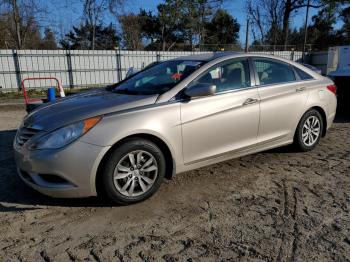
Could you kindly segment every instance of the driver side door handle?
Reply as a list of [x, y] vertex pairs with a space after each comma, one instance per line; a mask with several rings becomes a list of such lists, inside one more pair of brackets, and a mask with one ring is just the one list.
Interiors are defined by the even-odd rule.
[[296, 88], [296, 92], [302, 92], [307, 88], [303, 87], [298, 87], [300, 88]]
[[248, 98], [242, 105], [244, 106], [257, 103], [259, 100], [258, 99]]

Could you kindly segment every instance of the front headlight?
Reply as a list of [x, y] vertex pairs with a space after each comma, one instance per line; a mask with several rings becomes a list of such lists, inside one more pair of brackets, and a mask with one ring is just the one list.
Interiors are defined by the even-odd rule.
[[75, 140], [87, 132], [100, 121], [102, 117], [94, 117], [63, 127], [58, 129], [42, 137], [30, 144], [29, 149], [35, 150], [38, 149], [56, 149], [61, 148], [67, 145]]

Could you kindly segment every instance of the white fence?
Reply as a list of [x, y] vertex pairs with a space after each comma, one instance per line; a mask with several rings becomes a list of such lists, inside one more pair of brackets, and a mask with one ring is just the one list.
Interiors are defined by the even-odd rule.
[[[152, 51], [101, 50], [71, 50], [0, 50], [0, 91], [16, 90], [20, 89], [22, 80], [27, 78], [48, 77], [57, 77], [65, 88], [100, 86], [115, 83], [123, 79], [127, 71], [131, 67], [141, 69], [153, 62], [171, 59], [176, 57], [207, 52], [177, 51], [172, 52]], [[271, 54], [283, 57], [288, 59], [297, 60], [301, 58], [303, 52], [291, 51], [273, 51], [269, 52], [255, 52], [258, 53]], [[49, 86], [54, 86], [55, 82], [48, 80], [41, 81], [35, 80], [26, 82], [26, 87], [33, 88], [45, 88]]]

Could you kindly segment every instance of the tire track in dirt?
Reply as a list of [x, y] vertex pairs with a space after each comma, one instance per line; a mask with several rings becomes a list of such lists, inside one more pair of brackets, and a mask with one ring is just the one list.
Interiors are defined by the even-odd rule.
[[[0, 236], [0, 255], [8, 260], [51, 261], [103, 261], [107, 260], [122, 261], [181, 261], [188, 259], [195, 261], [237, 260], [282, 261], [333, 260], [340, 261], [350, 260], [350, 198], [348, 190], [350, 186], [350, 123], [336, 123], [314, 151], [306, 153], [295, 153], [287, 147], [228, 161], [176, 176], [172, 181], [165, 181], [157, 194], [148, 201], [129, 207], [112, 207], [98, 199], [66, 200], [52, 199], [41, 195], [26, 187], [17, 177], [12, 157], [12, 143], [14, 131], [0, 133]], [[6, 119], [13, 118], [18, 122], [8, 123], [0, 122], [0, 130], [8, 130], [19, 123], [22, 116], [14, 111], [6, 113]]]

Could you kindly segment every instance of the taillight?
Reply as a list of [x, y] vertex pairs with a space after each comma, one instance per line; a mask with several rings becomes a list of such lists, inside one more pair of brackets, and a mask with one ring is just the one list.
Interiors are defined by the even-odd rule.
[[336, 95], [337, 91], [337, 87], [334, 85], [329, 85], [328, 84], [327, 89]]

